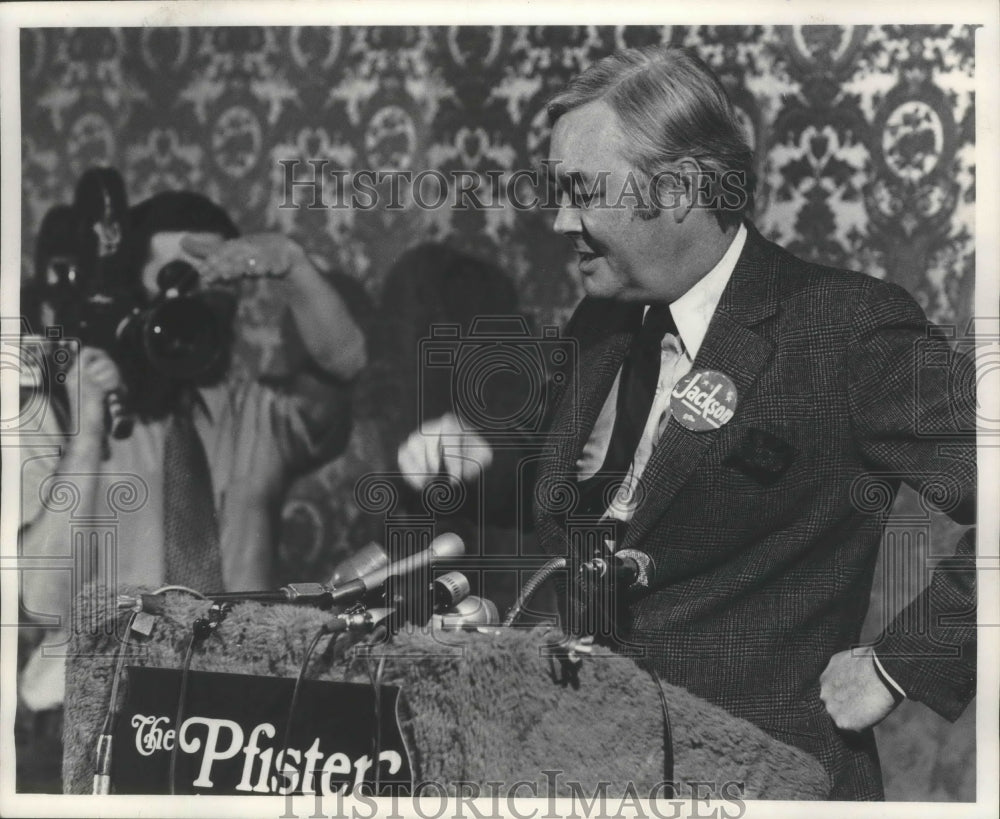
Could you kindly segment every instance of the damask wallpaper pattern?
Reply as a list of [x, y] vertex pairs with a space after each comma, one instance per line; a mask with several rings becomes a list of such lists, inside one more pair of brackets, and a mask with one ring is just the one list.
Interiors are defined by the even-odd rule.
[[[22, 254], [27, 272], [39, 222], [52, 204], [70, 201], [77, 176], [93, 164], [110, 164], [123, 172], [132, 202], [167, 188], [199, 189], [222, 204], [245, 232], [272, 228], [287, 232], [358, 284], [355, 302], [379, 302], [382, 277], [404, 250], [422, 241], [438, 239], [499, 263], [516, 284], [525, 310], [538, 326], [563, 321], [581, 293], [570, 248], [551, 232], [552, 212], [511, 207], [421, 209], [404, 189], [400, 208], [336, 208], [311, 206], [316, 191], [301, 187], [289, 194], [288, 168], [299, 181], [312, 175], [309, 161], [325, 161], [322, 171], [468, 171], [509, 182], [517, 170], [537, 169], [548, 148], [543, 102], [570, 77], [616, 47], [665, 42], [692, 47], [723, 77], [755, 147], [760, 183], [755, 218], [764, 233], [805, 258], [858, 269], [907, 287], [934, 320], [965, 328], [973, 311], [975, 171], [974, 30], [968, 26], [884, 26], [388, 27], [28, 29], [21, 33], [22, 189]], [[359, 475], [386, 466], [361, 426], [348, 455], [298, 484], [286, 508], [285, 555], [300, 568], [296, 580], [320, 574], [348, 550], [359, 512], [349, 500]], [[885, 743], [904, 749], [885, 760], [890, 798], [969, 798], [975, 792], [969, 715], [952, 728], [916, 706], [897, 714], [880, 729]], [[241, 305], [243, 367], [253, 371], [281, 366], [280, 308], [264, 284], [249, 287]]]

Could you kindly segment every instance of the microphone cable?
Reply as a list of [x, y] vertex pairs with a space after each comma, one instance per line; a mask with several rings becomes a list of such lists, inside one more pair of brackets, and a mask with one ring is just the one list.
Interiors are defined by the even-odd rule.
[[366, 657], [367, 668], [374, 699], [374, 716], [373, 763], [375, 767], [374, 790], [373, 796], [379, 796], [380, 782], [380, 756], [382, 748], [382, 707], [380, 689], [387, 658], [384, 654], [380, 657], [376, 672], [372, 673], [371, 665], [370, 644], [369, 651]]
[[[292, 724], [300, 693], [301, 686], [306, 674], [307, 668], [319, 642], [324, 635], [328, 633], [326, 626], [321, 626], [314, 634], [307, 648], [294, 685], [284, 732], [282, 746], [282, 763], [287, 762], [288, 751]], [[284, 777], [279, 770], [278, 775]], [[330, 639], [335, 639], [335, 633]]]
[[652, 668], [646, 667], [647, 671], [654, 682], [659, 696], [663, 721], [663, 740], [664, 762], [663, 772], [666, 785], [665, 798], [672, 799], [674, 795], [674, 752], [672, 732], [672, 728], [667, 700], [662, 681]]
[[113, 672], [109, 703], [98, 739], [92, 793], [96, 795], [110, 795], [110, 770], [112, 750], [112, 731], [118, 715], [117, 701], [126, 653], [132, 628], [138, 612], [133, 610], [128, 619], [124, 636], [118, 648]]
[[216, 604], [209, 609], [208, 616], [200, 618], [194, 621], [191, 635], [188, 641], [182, 666], [181, 682], [175, 719], [176, 733], [174, 743], [170, 753], [169, 768], [169, 783], [171, 796], [176, 794], [176, 766], [181, 738], [190, 668], [195, 647], [203, 642], [216, 631], [231, 609], [231, 603]]
[[382, 718], [380, 688], [386, 661], [385, 654], [380, 659], [376, 671], [372, 672], [371, 649], [388, 637], [389, 629], [385, 624], [380, 622], [364, 640], [352, 646], [348, 650], [350, 657], [345, 665], [343, 680], [347, 681], [349, 671], [360, 654], [364, 654], [369, 683], [372, 688], [374, 701], [373, 706], [374, 726], [373, 747], [373, 763], [375, 767], [374, 796], [378, 796], [378, 790], [380, 786], [380, 769], [378, 759], [381, 753], [381, 726]]
[[[309, 663], [322, 637], [327, 634], [331, 635], [331, 644], [343, 633], [349, 628], [350, 616], [341, 614], [335, 620], [339, 627], [331, 627], [329, 623], [322, 626], [315, 632], [308, 646], [298, 672], [294, 686], [287, 715], [282, 744], [282, 762], [287, 761], [291, 730], [301, 691], [301, 687], [306, 675]], [[345, 681], [349, 669], [349, 665], [345, 669]], [[376, 724], [378, 724], [379, 715], [377, 711], [376, 716]], [[342, 628], [338, 625], [342, 623]]]
[[[123, 605], [130, 605], [131, 609], [124, 636], [117, 650], [108, 706], [99, 736], [96, 754], [95, 771], [92, 791], [94, 795], [110, 795], [110, 770], [113, 746], [113, 731], [119, 714], [118, 701], [120, 688], [124, 670], [124, 662], [137, 616], [146, 610], [143, 599], [147, 595], [141, 595], [135, 598], [124, 598], [120, 596], [118, 602], [119, 608]], [[149, 597], [159, 596], [168, 591], [183, 591], [204, 599], [201, 593], [186, 586], [174, 585], [166, 585], [152, 592]], [[162, 611], [157, 611], [157, 615], [163, 615]]]
[[176, 795], [176, 766], [181, 736], [181, 720], [183, 719], [187, 685], [189, 676], [189, 671], [195, 644], [197, 640], [197, 635], [192, 633], [188, 641], [182, 666], [182, 674], [177, 709], [175, 715], [176, 734], [170, 755], [169, 766], [169, 782], [171, 795]]
[[567, 567], [567, 561], [565, 557], [555, 557], [546, 562], [525, 584], [515, 602], [509, 610], [502, 625], [504, 628], [512, 626], [521, 614], [524, 607], [541, 585], [558, 571]]
[[347, 651], [345, 655], [342, 681], [347, 682], [353, 667], [363, 650], [366, 662], [366, 669], [373, 692], [374, 702], [373, 708], [375, 727], [373, 741], [374, 763], [376, 767], [374, 784], [376, 797], [380, 786], [380, 771], [378, 759], [381, 753], [381, 725], [382, 717], [380, 692], [379, 691], [387, 657], [383, 655], [376, 670], [373, 675], [371, 667], [371, 649], [388, 635], [388, 627], [381, 623], [374, 628], [365, 641], [354, 644]]

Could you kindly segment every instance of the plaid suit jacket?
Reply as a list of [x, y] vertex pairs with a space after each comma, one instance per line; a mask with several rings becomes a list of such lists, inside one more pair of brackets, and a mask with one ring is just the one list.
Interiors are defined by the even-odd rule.
[[[805, 263], [764, 239], [749, 225], [750, 236], [711, 322], [693, 368], [723, 371], [738, 385], [739, 403], [733, 420], [716, 431], [693, 432], [670, 419], [641, 478], [644, 497], [619, 548], [640, 549], [656, 563], [648, 587], [629, 592], [615, 626], [616, 634], [666, 681], [684, 687], [818, 757], [832, 775], [832, 799], [884, 798], [873, 732], [845, 733], [836, 727], [819, 698], [819, 678], [832, 655], [857, 643], [868, 606], [885, 521], [901, 480], [915, 487], [925, 508], [946, 512], [961, 523], [975, 523], [975, 371], [940, 338], [929, 338], [925, 314], [903, 289], [864, 275]], [[954, 721], [975, 694], [974, 530], [968, 531], [945, 570], [937, 570], [925, 592], [888, 624], [875, 646], [881, 662], [909, 695]], [[586, 297], [566, 330], [580, 344], [576, 381], [557, 400], [550, 427], [550, 445], [539, 466], [535, 506], [536, 531], [546, 552], [572, 555], [573, 513], [552, 488], [572, 486], [576, 463], [623, 360], [631, 338], [621, 321], [626, 305]]]

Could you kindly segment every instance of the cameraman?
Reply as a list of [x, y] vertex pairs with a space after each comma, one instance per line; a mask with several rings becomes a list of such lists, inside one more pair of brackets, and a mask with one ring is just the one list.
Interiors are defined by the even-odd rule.
[[[364, 336], [338, 293], [325, 280], [297, 243], [274, 232], [241, 237], [226, 212], [203, 196], [189, 192], [165, 192], [131, 208], [126, 246], [140, 300], [151, 306], [163, 300], [161, 270], [170, 262], [185, 261], [199, 274], [194, 294], [232, 294], [209, 302], [223, 328], [217, 366], [195, 379], [154, 374], [131, 345], [114, 353], [83, 345], [68, 378], [68, 406], [45, 414], [47, 436], [33, 438], [23, 458], [21, 544], [25, 558], [58, 558], [52, 562], [69, 565], [70, 519], [112, 515], [118, 533], [113, 576], [100, 578], [103, 582], [155, 587], [172, 582], [205, 591], [267, 588], [273, 585], [272, 571], [283, 496], [296, 476], [342, 452], [351, 429], [346, 384], [367, 364]], [[271, 277], [287, 303], [294, 330], [290, 348], [300, 347], [302, 365], [280, 383], [262, 383], [233, 375], [229, 361], [238, 279]], [[54, 568], [23, 571], [22, 602], [29, 615], [60, 615], [62, 627], [49, 631], [42, 647], [66, 643], [65, 627], [72, 597], [89, 579]], [[56, 707], [62, 699], [64, 665], [37, 650], [24, 670], [20, 687], [23, 699], [34, 710]], [[132, 434], [121, 441], [108, 436], [107, 396], [123, 388], [137, 419]], [[52, 502], [58, 489], [53, 476], [65, 478], [74, 488], [76, 502], [70, 511]], [[114, 487], [125, 481], [135, 492], [127, 509], [113, 507]], [[43, 304], [43, 320], [60, 320]]]

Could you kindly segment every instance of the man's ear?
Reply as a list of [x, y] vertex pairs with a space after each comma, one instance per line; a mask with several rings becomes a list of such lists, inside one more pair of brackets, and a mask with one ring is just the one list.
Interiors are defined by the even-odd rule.
[[682, 223], [698, 205], [703, 196], [700, 192], [701, 186], [705, 184], [705, 179], [700, 165], [697, 160], [691, 157], [683, 157], [673, 163], [671, 170], [676, 188], [677, 207], [673, 209], [672, 214], [676, 223]]

